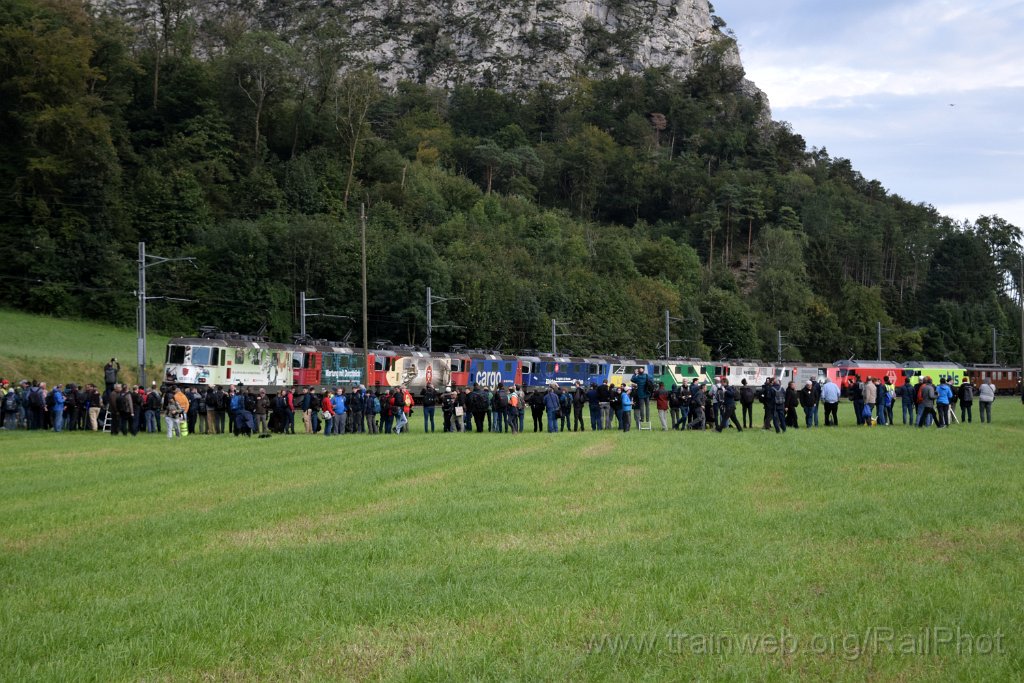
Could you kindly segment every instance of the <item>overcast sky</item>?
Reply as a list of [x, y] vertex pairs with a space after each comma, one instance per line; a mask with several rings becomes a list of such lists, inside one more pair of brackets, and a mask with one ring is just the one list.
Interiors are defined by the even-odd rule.
[[959, 220], [995, 213], [1024, 229], [1024, 0], [712, 0], [716, 12], [736, 34], [747, 76], [768, 94], [775, 120], [789, 121], [810, 147], [825, 147], [832, 157], [848, 157], [856, 170], [910, 201], [933, 204], [940, 212]]

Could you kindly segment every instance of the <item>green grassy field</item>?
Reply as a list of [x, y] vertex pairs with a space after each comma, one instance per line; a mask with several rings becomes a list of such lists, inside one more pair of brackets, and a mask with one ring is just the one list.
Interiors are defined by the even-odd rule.
[[422, 435], [375, 437], [277, 436], [268, 440], [196, 436], [170, 442], [162, 436], [115, 437], [93, 434], [2, 434], [0, 444], [0, 680], [695, 680], [1020, 680], [1024, 667], [1024, 528], [1021, 403], [1003, 399], [996, 403], [996, 423], [924, 431], [899, 427], [740, 434], [640, 433]]
[[[128, 321], [129, 327], [121, 328], [94, 322], [57, 319], [0, 309], [0, 376], [17, 381], [24, 378], [49, 382], [103, 383], [103, 366], [113, 357], [119, 358], [123, 369], [122, 380], [137, 381], [135, 367], [137, 355], [134, 320]], [[150, 333], [147, 337], [148, 364], [152, 373], [154, 368], [161, 373], [167, 341], [167, 336]]]

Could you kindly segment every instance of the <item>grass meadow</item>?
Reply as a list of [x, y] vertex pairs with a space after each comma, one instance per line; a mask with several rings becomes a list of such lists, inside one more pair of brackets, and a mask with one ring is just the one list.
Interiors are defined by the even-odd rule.
[[94, 434], [0, 433], [0, 680], [829, 680], [1020, 680], [1024, 671], [1024, 465], [1024, 412], [1018, 399], [999, 399], [993, 424], [925, 430], [887, 428], [728, 433], [423, 434], [415, 417], [413, 433], [399, 437], [276, 436], [265, 440], [197, 435], [170, 442], [163, 436], [116, 437]]

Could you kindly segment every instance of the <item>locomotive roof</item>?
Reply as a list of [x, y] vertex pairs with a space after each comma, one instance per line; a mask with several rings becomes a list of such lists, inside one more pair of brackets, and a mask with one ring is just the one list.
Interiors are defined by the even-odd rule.
[[936, 362], [930, 361], [909, 361], [902, 364], [902, 367], [909, 368], [929, 368], [946, 369], [950, 368], [959, 369], [964, 369], [964, 366], [953, 361]]
[[255, 341], [239, 339], [207, 338], [197, 337], [180, 337], [169, 339], [168, 344], [173, 345], [203, 346], [212, 347], [258, 349], [291, 350], [297, 350], [295, 345], [264, 341]]
[[855, 360], [854, 359], [837, 361], [833, 363], [833, 367], [874, 368], [886, 368], [896, 369], [909, 366], [889, 361], [861, 360]]

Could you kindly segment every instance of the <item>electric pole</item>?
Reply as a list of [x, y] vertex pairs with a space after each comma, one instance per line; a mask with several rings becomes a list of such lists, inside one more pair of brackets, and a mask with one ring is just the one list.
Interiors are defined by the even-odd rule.
[[145, 242], [138, 242], [138, 249], [137, 332], [137, 357], [139, 385], [144, 387], [146, 379], [145, 374], [145, 368], [147, 360], [147, 334], [146, 301], [152, 299], [159, 299], [185, 301], [185, 299], [177, 299], [170, 297], [147, 297], [146, 290], [146, 269], [160, 264], [179, 261], [188, 261], [195, 267], [195, 257], [181, 257], [171, 258], [158, 256], [146, 253]]
[[367, 386], [371, 385], [369, 370], [368, 347], [368, 327], [367, 304], [367, 275], [366, 242], [366, 219], [365, 204], [360, 204], [360, 211], [361, 233], [361, 277], [362, 299], [362, 331], [364, 371], [365, 373]]

